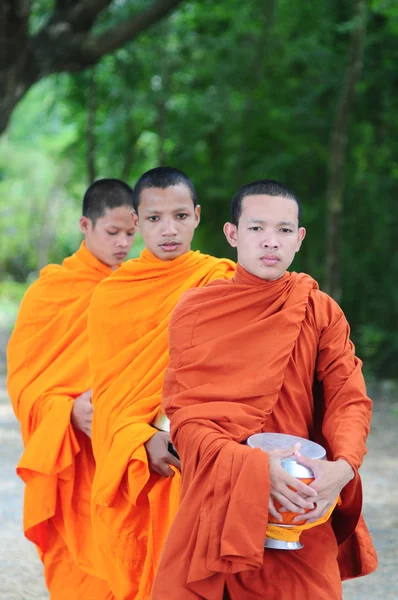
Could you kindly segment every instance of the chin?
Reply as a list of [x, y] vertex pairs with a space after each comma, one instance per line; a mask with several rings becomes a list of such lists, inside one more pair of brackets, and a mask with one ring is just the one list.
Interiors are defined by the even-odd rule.
[[276, 272], [270, 269], [261, 269], [259, 270], [253, 271], [253, 274], [261, 279], [268, 281], [271, 281], [279, 279], [283, 274], [285, 272]]
[[113, 259], [108, 259], [110, 260], [105, 259], [101, 262], [103, 262], [108, 266], [113, 269], [117, 267], [119, 267], [117, 266], [123, 262], [124, 261], [116, 261]]
[[183, 248], [179, 248], [173, 252], [160, 252], [160, 256], [159, 254], [158, 257], [165, 261], [172, 260], [186, 253], [186, 250], [181, 249]]

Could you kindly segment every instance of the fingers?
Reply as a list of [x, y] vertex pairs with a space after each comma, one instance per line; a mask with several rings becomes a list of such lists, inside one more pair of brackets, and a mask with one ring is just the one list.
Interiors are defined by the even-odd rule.
[[287, 458], [294, 455], [297, 451], [298, 453], [300, 446], [301, 448], [301, 444], [302, 443], [298, 442], [291, 448], [282, 450], [276, 449], [270, 452], [269, 454], [275, 456], [276, 456], [282, 459]]
[[175, 473], [171, 468], [170, 465], [172, 465], [180, 471], [181, 471], [181, 465], [179, 460], [174, 456], [168, 452], [165, 456], [156, 461], [151, 463], [151, 470], [159, 474], [164, 477], [173, 477]]
[[272, 497], [270, 495], [269, 502], [269, 512], [273, 517], [279, 521], [281, 521], [283, 520], [281, 515], [278, 512], [275, 507]]
[[155, 464], [153, 462], [150, 466], [152, 471], [162, 476], [163, 477], [172, 477], [176, 474], [175, 473], [171, 468], [168, 463], [169, 462], [164, 461], [160, 462], [159, 460], [159, 462]]
[[312, 487], [293, 477], [290, 477], [291, 481], [288, 482], [288, 485], [294, 488], [301, 497], [307, 497], [315, 500], [318, 496], [317, 490]]
[[304, 514], [306, 508], [308, 510], [314, 508], [314, 503], [308, 500], [306, 500], [298, 494], [293, 492], [287, 488], [287, 492], [282, 493], [275, 491], [273, 493], [273, 497], [285, 508], [289, 511], [300, 514]]
[[171, 445], [169, 432], [157, 432], [144, 444], [148, 457], [149, 466], [152, 471], [164, 477], [174, 477], [175, 472], [170, 465], [181, 471], [180, 460], [169, 451], [169, 444]]
[[164, 459], [160, 459], [156, 462], [150, 462], [150, 469], [154, 472], [164, 477], [172, 477], [175, 475], [175, 471], [169, 466], [172, 465], [181, 472], [181, 465], [179, 460], [172, 455], [173, 454], [168, 453], [168, 455]]
[[285, 487], [293, 488], [290, 492], [299, 494], [301, 498], [317, 498], [318, 494], [317, 490], [310, 486], [302, 482], [301, 480], [294, 477], [288, 473], [281, 467], [279, 474], [279, 483], [276, 487], [277, 491], [281, 492], [290, 497], [291, 495], [288, 491], [287, 493]]
[[331, 506], [331, 504], [327, 501], [321, 501], [315, 505], [314, 509], [308, 512], [302, 517], [297, 518], [293, 519], [293, 523], [299, 520], [301, 521], [305, 520], [306, 523], [313, 523], [317, 521], [325, 515]]
[[314, 509], [314, 502], [318, 497], [318, 493], [313, 489], [299, 480], [293, 477], [281, 469], [280, 476], [272, 489], [272, 496], [279, 501], [282, 506], [288, 510], [299, 514], [303, 514], [305, 510], [310, 510]]
[[180, 460], [176, 458], [173, 454], [169, 453], [166, 459], [168, 463], [172, 465], [178, 469], [180, 472], [181, 470], [181, 465]]

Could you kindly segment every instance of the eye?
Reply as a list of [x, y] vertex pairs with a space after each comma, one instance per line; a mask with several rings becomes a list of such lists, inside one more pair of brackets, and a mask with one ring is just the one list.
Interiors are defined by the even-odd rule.
[[180, 213], [176, 215], [179, 220], [183, 220], [187, 218], [188, 216], [188, 214], [184, 213]]
[[113, 232], [107, 231], [108, 235], [113, 236], [117, 234], [119, 232], [115, 231], [117, 232]]
[[159, 217], [154, 215], [151, 216], [149, 216], [148, 219], [150, 222], [155, 222], [159, 220]]
[[135, 234], [135, 232], [129, 232], [126, 234], [130, 237], [133, 237]]
[[280, 232], [281, 230], [284, 233], [293, 233], [293, 230], [288, 228], [281, 228]]
[[254, 227], [250, 227], [249, 230], [254, 231], [260, 231], [261, 229], [261, 227], [259, 226], [252, 226]]

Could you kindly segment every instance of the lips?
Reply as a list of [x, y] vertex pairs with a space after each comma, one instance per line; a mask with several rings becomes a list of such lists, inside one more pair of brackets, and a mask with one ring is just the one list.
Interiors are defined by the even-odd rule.
[[176, 250], [177, 250], [180, 245], [180, 243], [176, 242], [166, 242], [162, 244], [159, 244], [163, 251], [168, 252], [172, 252]]
[[280, 258], [275, 255], [271, 254], [267, 254], [261, 257], [261, 261], [268, 266], [273, 266], [277, 264], [280, 260]]
[[122, 259], [126, 257], [127, 255], [127, 253], [125, 252], [118, 252], [120, 253], [116, 253], [115, 255], [118, 259]]

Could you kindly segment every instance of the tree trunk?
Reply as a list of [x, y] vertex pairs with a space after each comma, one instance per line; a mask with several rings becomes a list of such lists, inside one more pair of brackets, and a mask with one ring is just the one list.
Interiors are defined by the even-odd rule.
[[363, 66], [363, 57], [366, 33], [366, 0], [355, 0], [355, 6], [348, 61], [344, 81], [338, 101], [336, 115], [331, 135], [328, 182], [326, 195], [327, 205], [327, 243], [326, 258], [325, 291], [339, 302], [341, 297], [341, 271], [342, 221], [345, 180], [345, 164], [350, 115], [353, 109], [356, 87], [361, 75]]
[[94, 68], [90, 74], [90, 79], [88, 88], [87, 109], [87, 132], [86, 136], [87, 148], [87, 164], [88, 184], [93, 183], [96, 177], [96, 143], [95, 132], [97, 89], [96, 91], [95, 73]]
[[272, 39], [278, 5], [279, 0], [268, 0], [264, 5], [264, 13], [262, 21], [262, 30], [257, 39], [253, 41], [254, 51], [252, 76], [249, 87], [247, 91], [245, 104], [242, 117], [241, 134], [241, 138], [236, 159], [235, 182], [235, 188], [241, 187], [246, 175], [246, 169], [245, 158], [248, 154], [249, 142], [253, 127], [252, 111], [256, 102], [255, 93], [259, 86], [260, 82], [267, 78], [267, 58], [272, 52]]

